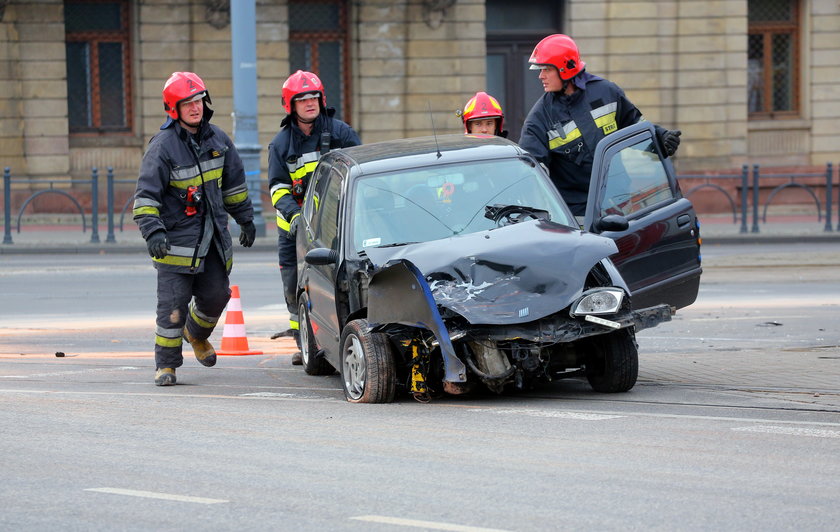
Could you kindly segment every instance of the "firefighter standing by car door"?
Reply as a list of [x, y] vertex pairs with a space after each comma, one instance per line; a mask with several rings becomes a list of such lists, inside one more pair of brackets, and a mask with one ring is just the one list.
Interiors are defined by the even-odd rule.
[[503, 124], [504, 114], [501, 106], [497, 100], [485, 92], [480, 91], [467, 101], [463, 110], [459, 114], [462, 118], [465, 130], [465, 134], [476, 134], [495, 135], [507, 138], [508, 132], [503, 129]]
[[[519, 144], [548, 168], [552, 180], [575, 216], [584, 216], [585, 212], [595, 148], [598, 142], [610, 133], [644, 120], [643, 116], [619, 86], [603, 78], [587, 73], [575, 41], [567, 35], [555, 34], [545, 38], [537, 44], [530, 57], [531, 69], [538, 69], [545, 93], [534, 105], [525, 120]], [[658, 139], [666, 156], [674, 155], [679, 145], [681, 132], [655, 126]]]
[[163, 87], [164, 108], [169, 117], [150, 142], [142, 161], [136, 189], [133, 213], [157, 272], [157, 310], [155, 340], [156, 386], [167, 386], [176, 384], [175, 369], [183, 365], [182, 338], [190, 343], [199, 362], [208, 368], [216, 363], [216, 352], [208, 340], [230, 298], [229, 279], [233, 254], [231, 236], [228, 230], [228, 214], [242, 227], [239, 242], [246, 248], [253, 244], [256, 232], [251, 201], [248, 196], [243, 165], [231, 139], [218, 127], [209, 123], [214, 112], [206, 105], [212, 102], [201, 77], [191, 72], [174, 72]]
[[282, 87], [282, 104], [287, 115], [281, 122], [281, 128], [269, 146], [268, 162], [271, 200], [275, 208], [278, 228], [278, 255], [285, 300], [290, 317], [290, 326], [288, 331], [275, 334], [272, 338], [289, 335], [294, 337], [299, 351], [293, 355], [292, 364], [301, 365], [298, 313], [296, 296], [297, 278], [296, 238], [301, 206], [308, 183], [320, 157], [331, 149], [361, 145], [359, 137], [349, 125], [334, 117], [335, 109], [326, 107], [325, 90], [319, 78], [314, 73], [298, 70], [285, 81]]

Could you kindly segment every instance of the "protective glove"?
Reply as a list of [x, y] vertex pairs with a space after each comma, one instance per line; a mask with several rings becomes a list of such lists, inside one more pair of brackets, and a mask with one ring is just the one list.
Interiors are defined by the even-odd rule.
[[676, 152], [678, 147], [680, 143], [681, 130], [666, 130], [662, 135], [661, 140], [666, 152], [667, 156], [672, 156]]
[[168, 252], [171, 248], [168, 242], [167, 236], [165, 231], [159, 230], [149, 236], [146, 242], [150, 256], [156, 259], [162, 259], [167, 256]]
[[242, 246], [248, 248], [252, 246], [255, 240], [256, 233], [256, 229], [255, 225], [252, 220], [240, 226], [240, 232], [239, 241]]
[[299, 218], [300, 216], [298, 212], [292, 218], [289, 229], [287, 233], [287, 238], [290, 240], [295, 241], [299, 223]]

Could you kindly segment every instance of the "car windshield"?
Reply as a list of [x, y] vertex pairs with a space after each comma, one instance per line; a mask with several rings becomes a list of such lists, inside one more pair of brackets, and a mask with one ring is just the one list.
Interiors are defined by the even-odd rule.
[[[504, 159], [481, 162], [470, 162], [377, 174], [360, 178], [355, 181], [353, 216], [353, 240], [356, 249], [429, 241], [491, 229], [509, 223], [546, 218], [563, 225], [576, 226], [546, 176], [526, 161], [519, 159]], [[507, 206], [516, 206], [521, 208], [501, 209]], [[509, 215], [501, 217], [496, 214], [500, 213]]]

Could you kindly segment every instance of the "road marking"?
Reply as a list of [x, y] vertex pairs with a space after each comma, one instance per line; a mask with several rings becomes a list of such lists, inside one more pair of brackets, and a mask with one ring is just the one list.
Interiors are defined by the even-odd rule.
[[794, 427], [788, 427], [760, 425], [756, 426], [731, 428], [735, 431], [774, 434], [828, 438], [840, 438], [840, 431], [819, 429]]
[[139, 370], [144, 368], [136, 367], [127, 366], [123, 367], [118, 367], [98, 368], [70, 371], [66, 371], [43, 373], [36, 373], [24, 375], [0, 375], [0, 378], [22, 379], [61, 376], [76, 374], [82, 374], [100, 372], [120, 371], [135, 370]]
[[349, 519], [377, 523], [429, 529], [434, 530], [441, 530], [463, 532], [507, 532], [502, 529], [498, 529], [477, 527], [447, 523], [399, 518], [395, 517], [372, 515], [360, 516], [352, 517]]
[[228, 500], [214, 499], [163, 493], [115, 488], [88, 488], [83, 491], [87, 491], [114, 494], [138, 497], [147, 498], [169, 500], [181, 502], [186, 502], [202, 504], [207, 504], [228, 503]]
[[289, 398], [293, 398], [298, 396], [298, 394], [288, 393], [261, 392], [254, 392], [256, 393], [251, 393], [237, 394], [241, 397], [270, 397]]
[[555, 418], [562, 419], [585, 420], [601, 420], [621, 418], [626, 416], [607, 414], [597, 414], [580, 412], [560, 411], [525, 409], [510, 409], [489, 408], [476, 411], [490, 413], [524, 415], [535, 417]]

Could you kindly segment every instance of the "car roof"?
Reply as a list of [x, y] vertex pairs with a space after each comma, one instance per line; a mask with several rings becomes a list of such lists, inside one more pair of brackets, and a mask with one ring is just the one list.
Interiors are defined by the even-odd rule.
[[493, 136], [456, 134], [399, 139], [367, 144], [336, 150], [329, 154], [344, 159], [350, 165], [356, 167], [354, 173], [364, 174], [375, 173], [397, 169], [427, 166], [468, 161], [481, 161], [491, 159], [522, 156], [527, 153], [515, 143], [502, 137]]

